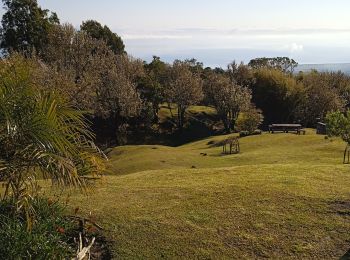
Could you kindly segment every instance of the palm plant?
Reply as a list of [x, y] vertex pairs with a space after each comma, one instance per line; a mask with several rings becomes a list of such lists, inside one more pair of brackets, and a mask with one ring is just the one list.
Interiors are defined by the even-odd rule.
[[0, 180], [4, 182], [4, 197], [13, 199], [16, 212], [22, 208], [28, 209], [24, 212], [30, 212], [30, 201], [35, 190], [38, 178], [51, 179], [54, 184], [84, 187], [84, 175], [95, 174], [99, 173], [101, 169], [101, 154], [93, 142], [93, 135], [89, 130], [88, 125], [83, 112], [75, 110], [55, 93], [48, 93], [40, 89], [33, 75], [33, 63], [15, 54], [14, 57], [6, 59], [0, 61]]

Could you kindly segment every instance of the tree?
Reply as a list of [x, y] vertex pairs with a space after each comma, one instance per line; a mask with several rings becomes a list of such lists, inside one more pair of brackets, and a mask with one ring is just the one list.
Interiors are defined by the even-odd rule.
[[267, 58], [263, 57], [265, 58], [257, 58], [250, 61], [248, 65], [249, 66], [254, 69], [256, 69], [267, 68], [280, 70], [285, 73], [290, 73], [291, 75], [294, 71], [294, 70], [298, 65], [298, 63], [294, 60], [287, 57], [283, 57]]
[[231, 82], [234, 82], [241, 86], [248, 87], [250, 87], [254, 82], [255, 81], [253, 71], [250, 67], [245, 65], [242, 63], [238, 64], [234, 61], [227, 66], [226, 74], [230, 77]]
[[112, 50], [115, 54], [125, 54], [125, 46], [120, 36], [119, 36], [115, 33], [113, 33], [107, 26], [103, 26], [98, 22], [93, 20], [90, 20], [83, 22], [80, 28], [83, 32], [84, 31], [93, 38], [95, 39], [102, 40], [106, 41], [107, 44]]
[[207, 93], [210, 104], [216, 108], [217, 112], [223, 123], [225, 128], [226, 132], [229, 133], [234, 129], [235, 123], [237, 119], [240, 112], [248, 109], [250, 105], [251, 101], [251, 93], [249, 89], [245, 87], [242, 87], [231, 81], [229, 77], [221, 74], [212, 73], [211, 75], [207, 77], [205, 85]]
[[16, 51], [28, 54], [31, 54], [35, 50], [40, 53], [45, 45], [47, 44], [49, 30], [55, 25], [59, 24], [59, 20], [56, 13], [50, 13], [49, 10], [41, 9], [36, 0], [3, 0], [4, 7], [6, 11], [2, 18], [1, 39], [1, 47], [7, 51]]
[[4, 198], [13, 198], [15, 212], [25, 208], [28, 218], [31, 213], [31, 199], [36, 191], [37, 178], [50, 179], [56, 185], [84, 187], [83, 175], [97, 174], [101, 171], [100, 162], [101, 154], [93, 143], [93, 135], [88, 129], [88, 125], [83, 113], [74, 109], [53, 92], [47, 92], [35, 81], [34, 72], [36, 68], [27, 60], [17, 55], [0, 61], [0, 178], [5, 184]]
[[326, 80], [331, 88], [335, 90], [336, 90], [339, 95], [345, 102], [346, 107], [350, 107], [350, 76], [340, 71], [336, 72], [318, 72], [321, 76], [326, 78]]
[[299, 75], [299, 80], [304, 85], [304, 89], [299, 105], [296, 107], [295, 112], [296, 117], [300, 119], [305, 125], [314, 126], [319, 119], [323, 120], [328, 112], [340, 110], [340, 111], [344, 111], [346, 103], [346, 89], [341, 86], [333, 76], [332, 74], [324, 73], [319, 73], [315, 71], [307, 74]]
[[303, 93], [303, 85], [295, 80], [291, 75], [288, 75], [278, 70], [264, 68], [255, 71], [254, 74], [255, 81], [251, 87], [252, 90], [253, 102], [256, 106], [262, 110], [264, 115], [266, 124], [275, 123], [283, 123], [295, 121], [295, 111], [301, 101]]
[[331, 137], [333, 136], [340, 137], [347, 143], [346, 147], [344, 151], [344, 155], [343, 162], [345, 163], [346, 159], [346, 155], [349, 149], [350, 143], [350, 110], [348, 110], [345, 114], [339, 111], [331, 112], [328, 113], [325, 119], [326, 119], [327, 131], [327, 135]]
[[[202, 73], [204, 69], [203, 67], [203, 63], [198, 61], [194, 58], [190, 58], [192, 59], [187, 59], [182, 62], [188, 65], [192, 73], [199, 74], [201, 74]], [[181, 62], [180, 60], [176, 60], [175, 62]]]
[[258, 128], [262, 123], [264, 118], [261, 110], [257, 109], [253, 106], [251, 106], [248, 110], [240, 114], [236, 122], [235, 130], [240, 131], [245, 131], [249, 133], [247, 134], [253, 134], [255, 130], [259, 129]]
[[152, 107], [153, 115], [153, 121], [158, 122], [158, 116], [159, 108], [160, 104], [164, 102], [164, 87], [166, 79], [167, 64], [160, 60], [160, 58], [154, 55], [152, 62], [144, 65], [145, 69], [145, 76], [142, 80], [137, 89], [141, 92], [141, 97], [146, 103], [150, 103]]
[[164, 91], [165, 97], [167, 102], [177, 104], [177, 126], [180, 131], [183, 129], [185, 118], [185, 113], [188, 107], [191, 105], [197, 104], [203, 98], [202, 85], [202, 81], [199, 74], [191, 71], [191, 66], [186, 62], [179, 61], [175, 61], [171, 67], [168, 72], [168, 83]]
[[136, 88], [139, 81], [143, 74], [143, 64], [140, 60], [136, 60], [126, 55], [115, 55], [107, 45], [105, 41], [92, 38], [85, 31], [76, 31], [72, 25], [66, 25], [54, 27], [49, 36], [49, 42], [45, 51], [44, 60], [47, 65], [47, 70], [52, 72], [49, 74], [51, 79], [43, 79], [51, 81], [54, 79], [61, 82], [57, 90], [69, 100], [76, 108], [91, 111], [96, 132], [100, 133], [97, 137], [102, 139], [107, 142], [116, 140], [121, 129], [125, 129], [125, 125], [130, 117], [138, 115], [140, 110], [141, 102]]

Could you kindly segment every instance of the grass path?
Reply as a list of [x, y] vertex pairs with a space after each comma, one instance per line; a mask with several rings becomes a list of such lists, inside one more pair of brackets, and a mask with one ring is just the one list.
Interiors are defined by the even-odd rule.
[[[339, 141], [327, 140], [310, 132], [307, 136], [283, 134], [255, 136], [241, 139], [242, 153], [238, 155], [220, 156], [220, 148], [214, 145], [226, 137], [216, 137], [176, 148], [157, 146], [118, 147], [110, 153], [110, 172], [87, 197], [77, 194], [71, 197], [72, 208], [79, 204], [84, 212], [92, 211], [92, 215], [108, 229], [107, 235], [111, 242], [115, 258], [142, 258], [153, 259], [164, 258], [201, 259], [234, 258], [238, 259], [271, 257], [276, 258], [299, 258], [336, 259], [343, 255], [350, 247], [350, 167], [341, 163], [344, 144]], [[199, 155], [206, 152], [207, 156]]]

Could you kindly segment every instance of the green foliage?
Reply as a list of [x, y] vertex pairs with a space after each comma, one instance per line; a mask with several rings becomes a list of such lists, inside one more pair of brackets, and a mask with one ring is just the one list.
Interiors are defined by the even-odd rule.
[[[345, 146], [341, 140], [325, 140], [323, 136], [316, 135], [314, 130], [308, 129], [306, 135], [284, 134], [265, 134], [239, 139], [242, 153], [230, 156], [221, 156], [221, 142], [235, 135], [216, 136], [176, 147], [170, 147], [159, 145], [131, 145], [113, 148], [109, 155], [109, 167], [110, 173], [102, 184], [97, 186], [93, 196], [86, 198], [81, 194], [71, 197], [72, 208], [79, 206], [82, 212], [90, 213], [92, 206], [97, 219], [103, 219], [103, 227], [107, 229], [115, 258], [128, 259], [140, 258], [147, 259], [160, 258], [161, 254], [166, 258], [201, 258], [228, 259], [262, 258], [262, 255], [278, 259], [287, 259], [293, 257], [309, 259], [315, 256], [322, 259], [337, 258], [348, 250], [347, 235], [350, 231], [349, 210], [348, 206], [350, 181], [348, 165], [342, 165], [339, 159]], [[293, 251], [296, 246], [303, 248], [297, 252]], [[319, 243], [327, 236], [327, 243]]]
[[164, 93], [165, 98], [168, 103], [173, 103], [177, 105], [177, 117], [176, 124], [180, 132], [183, 128], [185, 119], [185, 113], [188, 107], [196, 104], [200, 102], [203, 97], [202, 82], [200, 75], [197, 71], [197, 67], [192, 65], [193, 60], [191, 61], [180, 61], [178, 60], [174, 62], [172, 67], [168, 69], [168, 83], [165, 88]]
[[45, 51], [44, 60], [48, 71], [45, 82], [50, 82], [57, 77], [57, 83], [49, 89], [53, 89], [66, 98], [71, 105], [82, 110], [90, 111], [94, 129], [98, 140], [104, 143], [117, 139], [116, 134], [119, 126], [128, 122], [128, 120], [139, 114], [141, 106], [140, 96], [136, 88], [140, 78], [144, 75], [143, 62], [126, 55], [117, 55], [109, 48], [104, 40], [94, 39], [84, 31], [77, 31], [72, 25], [66, 24], [62, 26], [56, 26], [50, 33], [48, 46]]
[[239, 86], [226, 75], [212, 73], [207, 75], [206, 82], [206, 91], [209, 103], [217, 110], [218, 115], [221, 119], [224, 125], [225, 130], [229, 133], [234, 129], [235, 123], [238, 117], [239, 113], [248, 109], [250, 105], [251, 101], [251, 93], [248, 88]]
[[164, 102], [164, 87], [166, 80], [167, 64], [160, 60], [160, 58], [154, 55], [152, 62], [148, 64], [145, 64], [145, 77], [143, 77], [141, 81], [138, 85], [138, 89], [141, 95], [141, 98], [146, 102], [152, 104], [153, 116], [153, 121], [158, 122], [158, 116], [159, 108], [160, 104]]
[[248, 65], [252, 68], [257, 69], [266, 68], [279, 70], [285, 73], [293, 73], [295, 68], [298, 66], [298, 63], [294, 60], [287, 57], [281, 57], [269, 58], [263, 57], [265, 58], [257, 58], [250, 61]]
[[246, 87], [250, 87], [254, 82], [255, 81], [253, 71], [249, 66], [245, 65], [242, 63], [238, 64], [234, 61], [228, 65], [226, 73], [230, 78], [232, 82], [234, 82], [241, 86]]
[[93, 143], [93, 135], [88, 129], [88, 124], [84, 117], [84, 113], [73, 108], [54, 93], [48, 93], [42, 90], [34, 78], [34, 69], [30, 62], [17, 54], [0, 62], [0, 175], [6, 186], [4, 198], [12, 198], [16, 206], [14, 211], [19, 211], [23, 208], [27, 211], [28, 228], [32, 227], [34, 212], [31, 207], [32, 197], [37, 190], [37, 178], [43, 178], [52, 180], [54, 184], [84, 187], [83, 175], [98, 174], [103, 167], [101, 156], [97, 148]]
[[59, 23], [58, 17], [55, 13], [51, 13], [45, 9], [41, 9], [36, 0], [3, 0], [4, 7], [6, 11], [2, 18], [1, 39], [1, 47], [8, 51], [17, 51], [29, 54], [34, 50], [40, 53], [45, 45], [47, 45], [48, 33], [52, 26]]
[[240, 131], [239, 133], [239, 137], [245, 137], [253, 135], [261, 135], [262, 133], [262, 131], [260, 130], [254, 130], [253, 132], [247, 131]]
[[255, 109], [257, 108], [252, 107], [247, 111], [240, 114], [236, 122], [236, 123], [235, 127], [237, 131], [244, 131], [249, 133], [250, 134], [254, 133], [262, 123], [264, 118], [261, 110]]
[[112, 50], [115, 54], [125, 54], [125, 46], [122, 40], [118, 35], [114, 33], [107, 26], [103, 26], [98, 22], [93, 20], [89, 20], [84, 22], [83, 22], [81, 26], [81, 30], [87, 32], [92, 38], [106, 41], [107, 44]]
[[36, 213], [36, 222], [31, 231], [27, 231], [25, 213], [21, 212], [23, 214], [12, 215], [12, 208], [15, 202], [11, 200], [6, 200], [0, 201], [0, 254], [2, 259], [62, 259], [71, 257], [74, 252], [69, 244], [69, 234], [72, 232], [73, 224], [64, 218], [64, 208], [58, 203], [43, 198], [33, 200], [33, 209]]
[[350, 84], [350, 79], [341, 73], [320, 73], [316, 71], [313, 71], [309, 73], [299, 75], [298, 79], [304, 86], [304, 90], [302, 93], [299, 104], [294, 111], [295, 116], [306, 125], [313, 126], [316, 124], [318, 119], [323, 120], [328, 112], [333, 111], [344, 111], [345, 107], [349, 102]]
[[350, 110], [348, 110], [345, 114], [339, 111], [333, 112], [328, 113], [326, 117], [327, 134], [331, 137], [333, 136], [340, 137], [346, 142], [350, 145]]
[[293, 121], [294, 111], [299, 103], [303, 93], [303, 85], [299, 83], [292, 77], [278, 70], [262, 68], [254, 72], [255, 81], [252, 86], [253, 102], [256, 106], [262, 110], [265, 117], [265, 123], [281, 123]]

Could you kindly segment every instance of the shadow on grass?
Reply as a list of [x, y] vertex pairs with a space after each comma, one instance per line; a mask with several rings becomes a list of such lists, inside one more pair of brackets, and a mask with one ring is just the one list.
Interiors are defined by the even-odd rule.
[[350, 249], [345, 253], [347, 254], [344, 254], [341, 258], [340, 256], [339, 260], [349, 260], [350, 258]]

